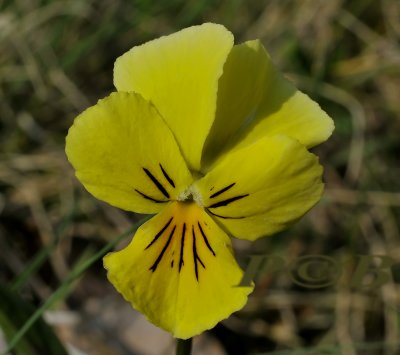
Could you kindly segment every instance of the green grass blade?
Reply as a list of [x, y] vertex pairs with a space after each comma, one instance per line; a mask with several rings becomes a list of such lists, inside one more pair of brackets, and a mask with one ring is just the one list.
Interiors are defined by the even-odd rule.
[[64, 282], [59, 287], [48, 299], [44, 304], [37, 309], [37, 310], [27, 321], [14, 336], [9, 342], [8, 347], [3, 354], [4, 355], [8, 354], [16, 346], [26, 333], [44, 313], [48, 309], [58, 300], [62, 298], [68, 291], [68, 289], [73, 282], [78, 278], [94, 263], [101, 258], [122, 240], [134, 232], [145, 222], [151, 217], [149, 216], [144, 218], [119, 236], [114, 240], [109, 243], [71, 272]]
[[11, 289], [14, 291], [19, 291], [22, 286], [29, 280], [30, 276], [36, 272], [44, 263], [57, 245], [63, 236], [68, 226], [72, 220], [76, 209], [74, 205], [69, 214], [63, 219], [60, 225], [57, 229], [54, 237], [46, 247], [42, 248], [32, 259], [32, 260], [23, 271], [18, 276], [11, 284]]

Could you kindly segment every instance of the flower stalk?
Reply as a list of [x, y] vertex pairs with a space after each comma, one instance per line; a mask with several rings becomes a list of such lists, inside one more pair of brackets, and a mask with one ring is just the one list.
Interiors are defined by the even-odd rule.
[[177, 339], [177, 342], [176, 355], [189, 355], [191, 354], [192, 342], [192, 338], [188, 338], [190, 339]]

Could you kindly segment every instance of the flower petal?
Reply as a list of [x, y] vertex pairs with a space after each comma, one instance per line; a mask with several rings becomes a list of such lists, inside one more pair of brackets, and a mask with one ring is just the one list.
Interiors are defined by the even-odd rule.
[[275, 68], [268, 54], [259, 40], [244, 43], [233, 48], [225, 64], [224, 71], [219, 84], [217, 112], [217, 116], [209, 136], [205, 153], [204, 161], [209, 163], [221, 149], [227, 141], [227, 150], [235, 146], [235, 149], [248, 145], [265, 136], [283, 134], [296, 139], [308, 148], [315, 146], [323, 142], [331, 135], [334, 128], [332, 119], [312, 100], [308, 96], [301, 92]]
[[180, 153], [179, 148], [170, 130], [152, 105], [137, 94], [131, 93], [113, 93], [79, 115], [70, 129], [66, 141], [66, 152], [69, 160], [76, 170], [76, 175], [88, 191], [98, 198], [123, 209], [141, 213], [155, 213], [161, 210], [170, 199], [175, 199], [192, 183], [192, 177]]
[[229, 139], [233, 138], [246, 119], [250, 118], [254, 114], [262, 98], [263, 93], [266, 88], [267, 77], [273, 69], [264, 49], [259, 40], [253, 40], [234, 46], [229, 54], [224, 66], [223, 74], [219, 81], [216, 117], [206, 143], [203, 156], [203, 165], [207, 165], [222, 149]]
[[208, 23], [200, 26], [194, 26], [164, 37], [159, 38], [132, 49], [117, 59], [114, 70], [114, 83], [118, 91], [134, 91], [153, 102], [173, 132], [187, 162], [192, 170], [199, 170], [202, 152], [204, 143], [215, 116], [218, 80], [222, 73], [224, 63], [233, 44], [233, 35], [221, 25]]
[[207, 209], [229, 233], [239, 238], [253, 240], [259, 237], [272, 234], [286, 227], [298, 219], [310, 209], [319, 200], [323, 190], [323, 184], [321, 180], [322, 168], [318, 163], [318, 158], [297, 141], [284, 135], [262, 138], [256, 142], [241, 149], [236, 150], [228, 154], [205, 176], [200, 180], [196, 182], [194, 187], [198, 190]]
[[232, 254], [230, 239], [200, 207], [192, 202], [172, 202], [160, 213], [140, 227], [129, 246], [118, 252], [108, 254], [103, 261], [110, 281], [133, 307], [146, 315], [152, 323], [172, 333], [175, 337], [186, 339], [213, 327], [217, 323], [245, 305], [247, 297], [254, 287], [237, 287], [243, 275]]

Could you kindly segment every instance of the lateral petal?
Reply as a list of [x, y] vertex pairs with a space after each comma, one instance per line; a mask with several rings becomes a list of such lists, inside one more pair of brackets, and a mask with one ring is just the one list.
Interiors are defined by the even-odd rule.
[[253, 240], [263, 236], [272, 234], [288, 226], [302, 216], [314, 205], [318, 202], [323, 191], [322, 174], [322, 168], [318, 163], [318, 158], [297, 141], [287, 136], [279, 135], [261, 139], [254, 143], [243, 148], [230, 152], [205, 176], [194, 184], [194, 188], [198, 190], [202, 198], [202, 202], [207, 210], [229, 233], [239, 238]]
[[174, 337], [186, 339], [213, 327], [217, 323], [244, 306], [253, 287], [238, 287], [243, 273], [234, 258], [229, 237], [217, 225], [199, 206], [192, 202], [172, 202], [167, 208], [140, 227], [129, 246], [118, 252], [108, 254], [103, 261], [110, 281], [132, 306], [144, 314], [155, 325], [172, 333]]
[[161, 210], [169, 200], [173, 200], [192, 183], [192, 178], [173, 136], [169, 129], [154, 107], [139, 95], [132, 93], [113, 93], [85, 111], [77, 117], [66, 138], [66, 151], [69, 161], [75, 167], [77, 177], [89, 192], [99, 199], [123, 209], [140, 213], [155, 213]]
[[118, 91], [132, 91], [137, 92], [154, 104], [168, 124], [174, 135], [191, 170], [200, 170], [200, 164], [204, 143], [215, 116], [218, 80], [222, 73], [224, 63], [233, 44], [233, 35], [221, 25], [207, 23], [199, 26], [193, 26], [133, 48], [117, 59], [114, 69], [114, 83]]

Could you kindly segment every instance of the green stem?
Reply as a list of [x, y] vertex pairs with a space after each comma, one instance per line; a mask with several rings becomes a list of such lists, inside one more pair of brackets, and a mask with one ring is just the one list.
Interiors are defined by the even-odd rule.
[[177, 339], [177, 342], [176, 355], [189, 355], [191, 354], [192, 342], [192, 338], [190, 338], [185, 340], [183, 339]]

